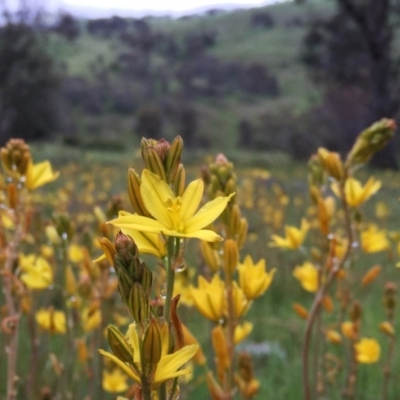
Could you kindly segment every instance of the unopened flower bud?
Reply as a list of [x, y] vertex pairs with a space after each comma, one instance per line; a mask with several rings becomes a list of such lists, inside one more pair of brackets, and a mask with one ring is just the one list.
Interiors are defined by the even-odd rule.
[[377, 265], [375, 265], [375, 266], [368, 270], [367, 272], [362, 279], [363, 280], [361, 282], [362, 286], [366, 286], [373, 282], [376, 279], [380, 272], [382, 268], [381, 266]]
[[308, 312], [303, 306], [298, 303], [293, 303], [292, 307], [295, 312], [297, 313], [297, 315], [303, 319], [307, 319], [308, 317]]
[[12, 176], [18, 175], [25, 175], [28, 167], [29, 162], [31, 158], [30, 151], [29, 147], [23, 139], [10, 139], [2, 149], [0, 153], [1, 157], [1, 161], [4, 169], [8, 174]]
[[342, 162], [339, 154], [334, 152], [329, 151], [324, 148], [319, 148], [317, 153], [320, 162], [323, 167], [328, 173], [329, 175], [338, 180], [342, 180], [344, 177], [344, 170]]
[[388, 321], [384, 321], [386, 322], [382, 322], [379, 326], [380, 330], [384, 333], [389, 336], [393, 336], [395, 334], [395, 330], [392, 323]]
[[131, 289], [127, 305], [131, 315], [135, 322], [140, 324], [144, 324], [148, 321], [150, 314], [149, 297], [145, 293], [142, 286], [137, 282], [133, 284]]
[[142, 277], [143, 269], [139, 256], [139, 252], [137, 247], [135, 243], [132, 238], [128, 235], [126, 235], [119, 231], [116, 236], [115, 245], [114, 264], [117, 270], [120, 269], [124, 269], [130, 279], [134, 282], [140, 282]]
[[220, 264], [220, 258], [218, 253], [214, 248], [214, 244], [209, 242], [201, 241], [200, 244], [202, 255], [206, 263], [211, 270], [211, 271], [215, 273], [219, 270]]
[[135, 212], [140, 215], [150, 217], [150, 215], [147, 210], [144, 204], [141, 194], [140, 190], [141, 180], [138, 174], [131, 168], [129, 168], [128, 173], [128, 194], [130, 202]]
[[162, 353], [162, 344], [160, 330], [158, 323], [154, 318], [150, 322], [144, 335], [143, 344], [143, 350], [142, 352], [143, 356], [143, 360], [145, 364], [152, 364], [152, 365], [156, 364], [160, 361]]
[[181, 157], [183, 149], [183, 141], [181, 137], [177, 135], [169, 147], [167, 156], [164, 162], [166, 172], [167, 176], [168, 182], [174, 182], [178, 168], [180, 164]]
[[224, 242], [224, 249], [223, 253], [224, 267], [225, 271], [231, 275], [233, 274], [237, 267], [238, 263], [239, 254], [237, 245], [235, 241], [231, 239], [229, 239]]
[[396, 124], [394, 120], [384, 118], [377, 122], [376, 122], [360, 133], [353, 147], [347, 157], [347, 162], [352, 164], [365, 163], [369, 161], [374, 154], [383, 148], [394, 135], [396, 128]]
[[145, 163], [147, 169], [156, 174], [162, 179], [166, 182], [166, 176], [164, 166], [155, 148], [153, 147], [147, 147], [142, 150], [142, 156]]
[[185, 190], [185, 186], [186, 172], [184, 167], [181, 163], [178, 168], [174, 179], [173, 186], [175, 192], [177, 196], [182, 196]]
[[362, 313], [362, 308], [360, 303], [356, 301], [355, 302], [354, 301], [350, 310], [350, 319], [354, 322], [356, 322], [360, 320]]
[[109, 344], [114, 355], [124, 362], [132, 362], [132, 348], [126, 340], [124, 336], [117, 327], [112, 325], [108, 325], [107, 330], [107, 335]]

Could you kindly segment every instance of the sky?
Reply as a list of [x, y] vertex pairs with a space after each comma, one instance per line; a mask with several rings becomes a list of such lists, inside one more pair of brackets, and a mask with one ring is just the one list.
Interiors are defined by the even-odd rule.
[[[61, 10], [80, 15], [97, 17], [110, 15], [114, 14], [124, 16], [136, 16], [152, 14], [162, 14], [183, 15], [195, 11], [203, 11], [213, 8], [224, 8], [257, 7], [276, 2], [278, 0], [168, 0], [103, 0], [23, 0], [28, 4], [33, 4], [42, 8], [51, 13]], [[0, 4], [5, 3], [12, 8], [16, 6], [21, 0], [0, 0]]]

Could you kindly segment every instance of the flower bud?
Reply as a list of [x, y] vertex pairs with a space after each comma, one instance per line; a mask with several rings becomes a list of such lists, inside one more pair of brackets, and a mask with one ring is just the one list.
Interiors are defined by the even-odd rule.
[[237, 245], [235, 241], [231, 239], [229, 239], [224, 242], [224, 249], [223, 253], [224, 267], [225, 271], [231, 275], [233, 274], [237, 267], [238, 263], [239, 254]]
[[375, 266], [368, 270], [366, 274], [363, 277], [361, 283], [362, 286], [366, 286], [373, 282], [376, 279], [380, 272], [382, 268], [381, 266], [377, 265], [375, 265]]
[[58, 235], [64, 240], [71, 241], [72, 238], [74, 234], [74, 229], [70, 216], [67, 214], [58, 214], [53, 217], [53, 221], [57, 231]]
[[243, 218], [242, 218], [240, 222], [240, 227], [237, 239], [237, 244], [239, 249], [241, 249], [245, 242], [247, 238], [248, 227], [248, 223], [247, 219]]
[[148, 321], [150, 314], [149, 297], [147, 297], [144, 291], [142, 286], [138, 283], [134, 283], [131, 289], [127, 305], [131, 315], [135, 322], [144, 325]]
[[139, 176], [133, 168], [129, 168], [128, 173], [128, 194], [130, 202], [135, 212], [140, 215], [144, 216], [151, 217], [144, 205], [140, 191], [141, 180]]
[[162, 353], [162, 343], [161, 338], [160, 329], [156, 320], [152, 319], [150, 322], [144, 335], [143, 343], [142, 348], [142, 352], [143, 362], [146, 364], [152, 364], [152, 365], [156, 364], [160, 361]]
[[328, 173], [329, 175], [338, 180], [342, 180], [344, 177], [344, 170], [342, 162], [338, 153], [328, 151], [324, 148], [319, 148], [317, 153], [320, 162], [323, 167]]
[[342, 338], [340, 334], [336, 331], [331, 329], [329, 329], [325, 334], [326, 339], [330, 342], [334, 344], [340, 344], [342, 340]]
[[7, 194], [9, 207], [14, 210], [17, 206], [18, 202], [18, 193], [16, 185], [14, 183], [10, 183], [7, 188]]
[[3, 167], [7, 174], [12, 176], [21, 175], [25, 175], [28, 167], [29, 162], [31, 158], [30, 152], [30, 148], [23, 139], [11, 139], [6, 143], [5, 147], [1, 148], [0, 154]]
[[183, 149], [183, 141], [181, 137], [177, 136], [170, 145], [167, 156], [164, 163], [167, 176], [168, 182], [174, 182], [180, 163], [182, 153]]
[[186, 174], [184, 166], [180, 164], [177, 170], [177, 172], [174, 179], [173, 186], [175, 192], [177, 196], [182, 196], [185, 190], [185, 182]]
[[350, 311], [349, 316], [350, 314], [350, 319], [354, 322], [355, 322], [359, 321], [362, 315], [362, 308], [360, 303], [356, 301], [352, 304]]
[[156, 174], [162, 179], [166, 182], [166, 176], [164, 167], [162, 162], [155, 148], [153, 147], [147, 147], [142, 150], [142, 156], [144, 160], [147, 169]]
[[386, 322], [382, 322], [379, 326], [380, 330], [384, 333], [389, 336], [394, 336], [395, 332], [395, 330], [392, 323], [388, 321], [384, 321]]
[[218, 364], [221, 369], [226, 369], [230, 367], [231, 360], [230, 359], [228, 349], [224, 332], [222, 326], [218, 324], [212, 331], [212, 342], [214, 350]]
[[133, 351], [131, 347], [123, 335], [116, 326], [112, 325], [108, 325], [107, 330], [107, 336], [109, 344], [114, 355], [124, 362], [132, 362], [133, 356]]
[[308, 312], [303, 306], [298, 303], [293, 303], [292, 307], [295, 312], [297, 313], [297, 315], [303, 319], [307, 319], [308, 317]]
[[215, 379], [212, 372], [210, 370], [207, 374], [206, 381], [209, 393], [210, 393], [212, 400], [222, 400], [226, 399], [225, 393], [219, 384]]
[[219, 270], [220, 264], [220, 260], [218, 252], [214, 249], [214, 245], [211, 243], [203, 241], [201, 241], [200, 244], [201, 252], [204, 259], [206, 263], [211, 270], [211, 271], [215, 273]]
[[365, 163], [369, 161], [374, 154], [383, 148], [394, 135], [396, 128], [396, 124], [394, 120], [384, 118], [377, 122], [376, 122], [360, 133], [356, 141], [347, 157], [347, 162], [353, 164]]
[[126, 235], [119, 231], [116, 236], [115, 243], [115, 248], [116, 252], [114, 255], [114, 263], [116, 270], [121, 269], [125, 270], [130, 279], [134, 282], [140, 282], [142, 277], [143, 271], [143, 266], [140, 261], [138, 248], [132, 238], [128, 235]]

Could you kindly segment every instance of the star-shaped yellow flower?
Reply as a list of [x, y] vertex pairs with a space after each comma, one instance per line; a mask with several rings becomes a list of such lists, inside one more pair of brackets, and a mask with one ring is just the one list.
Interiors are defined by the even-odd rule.
[[[363, 187], [359, 181], [351, 177], [346, 180], [344, 190], [347, 204], [352, 207], [357, 207], [366, 201], [374, 194], [379, 190], [381, 186], [381, 182], [376, 180], [371, 176]], [[334, 193], [339, 197], [341, 197], [339, 187], [337, 183], [334, 183], [331, 187]]]
[[294, 277], [298, 280], [303, 288], [304, 289], [309, 292], [316, 292], [318, 289], [318, 270], [313, 264], [309, 262], [305, 262], [302, 266], [298, 266], [294, 269], [293, 273]]
[[210, 242], [221, 240], [221, 237], [213, 231], [204, 228], [211, 224], [223, 211], [226, 207], [233, 194], [226, 197], [219, 197], [209, 202], [198, 210], [204, 191], [204, 184], [201, 179], [191, 182], [186, 189], [182, 196], [176, 196], [166, 182], [157, 175], [145, 169], [142, 174], [140, 190], [145, 207], [154, 219], [136, 214], [130, 214], [126, 213], [111, 221], [109, 223], [123, 230], [128, 229], [146, 232], [161, 233], [167, 236], [191, 238], [196, 238]]
[[223, 317], [225, 310], [225, 286], [219, 275], [215, 274], [210, 283], [202, 276], [198, 276], [198, 288], [191, 287], [191, 290], [193, 302], [199, 312], [206, 318], [213, 321], [219, 321]]
[[243, 264], [239, 264], [238, 270], [239, 272], [239, 284], [245, 295], [248, 300], [254, 299], [262, 295], [269, 287], [273, 279], [274, 274], [276, 270], [274, 269], [269, 272], [266, 272], [266, 267], [264, 259], [259, 260], [258, 263], [254, 264], [251, 256], [247, 255], [244, 260]]
[[31, 289], [44, 289], [51, 285], [53, 281], [53, 272], [51, 267], [45, 259], [32, 254], [27, 256], [21, 254], [19, 259], [20, 267], [22, 272], [21, 276], [21, 280], [25, 283], [25, 285]]
[[127, 376], [121, 372], [120, 368], [115, 368], [111, 371], [103, 371], [102, 387], [106, 391], [112, 393], [118, 393], [124, 391], [128, 389]]
[[37, 323], [41, 329], [48, 331], [52, 334], [58, 333], [63, 334], [66, 332], [66, 317], [64, 312], [50, 308], [51, 309], [41, 309], [36, 313], [35, 318]]
[[307, 233], [309, 229], [309, 224], [306, 219], [303, 218], [302, 220], [300, 229], [294, 226], [285, 226], [285, 238], [277, 235], [272, 235], [273, 242], [269, 243], [271, 247], [279, 247], [289, 249], [298, 249], [303, 243], [305, 239]]
[[376, 226], [372, 225], [366, 230], [361, 233], [361, 246], [364, 252], [369, 253], [374, 253], [386, 250], [390, 247], [390, 244], [385, 230], [379, 230]]
[[27, 168], [25, 185], [29, 190], [33, 190], [37, 188], [53, 181], [57, 179], [59, 175], [59, 172], [53, 172], [51, 165], [49, 161], [45, 161], [40, 163], [34, 164], [30, 161]]

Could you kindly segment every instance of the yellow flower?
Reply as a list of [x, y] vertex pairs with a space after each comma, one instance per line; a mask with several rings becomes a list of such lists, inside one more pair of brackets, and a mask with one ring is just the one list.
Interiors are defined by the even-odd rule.
[[118, 393], [127, 390], [128, 386], [127, 381], [127, 376], [121, 372], [119, 368], [114, 368], [111, 372], [105, 371], [103, 372], [102, 385], [103, 389], [108, 392], [113, 393]]
[[302, 219], [301, 225], [300, 229], [293, 226], [285, 226], [285, 237], [281, 237], [277, 235], [272, 235], [273, 242], [269, 243], [271, 247], [278, 247], [290, 249], [298, 249], [303, 243], [305, 239], [307, 233], [309, 229], [309, 224], [306, 219]]
[[[381, 182], [376, 180], [371, 176], [365, 185], [366, 186], [362, 186], [360, 182], [355, 179], [350, 177], [346, 180], [344, 189], [345, 193], [346, 201], [349, 206], [356, 207], [360, 205], [366, 201], [374, 194], [379, 190], [381, 186]], [[333, 183], [332, 188], [333, 192], [339, 197], [341, 197], [339, 187], [337, 183]]]
[[20, 267], [22, 272], [21, 279], [29, 289], [44, 289], [48, 287], [52, 284], [53, 280], [53, 272], [51, 267], [45, 259], [41, 257], [37, 257], [33, 254], [26, 256], [21, 254], [19, 259]]
[[305, 262], [302, 266], [298, 266], [294, 269], [293, 273], [294, 277], [298, 280], [303, 288], [304, 289], [309, 292], [316, 292], [319, 286], [318, 281], [318, 271], [316, 267], [310, 262]]
[[361, 233], [361, 246], [364, 252], [369, 253], [374, 253], [386, 250], [389, 248], [390, 244], [387, 238], [386, 231], [384, 230], [379, 230], [376, 226], [372, 225], [365, 231]]
[[75, 244], [71, 244], [68, 249], [68, 257], [71, 262], [75, 263], [79, 263], [83, 261], [85, 257], [84, 248], [81, 246]]
[[274, 274], [276, 269], [271, 270], [270, 272], [266, 272], [266, 267], [264, 259], [259, 260], [257, 264], [254, 264], [251, 256], [247, 255], [244, 260], [243, 264], [239, 264], [238, 270], [239, 272], [239, 284], [244, 293], [248, 300], [254, 299], [262, 295], [269, 287], [273, 279]]
[[53, 181], [57, 179], [59, 175], [59, 172], [53, 172], [51, 165], [49, 161], [45, 161], [37, 164], [34, 164], [30, 161], [27, 168], [25, 185], [29, 190], [33, 190], [37, 188]]
[[[232, 290], [233, 305], [234, 311], [236, 317], [239, 318], [244, 315], [247, 311], [250, 305], [250, 304], [245, 295], [242, 289], [238, 286], [236, 281], [233, 281]], [[226, 308], [225, 311], [227, 311]]]
[[190, 345], [195, 344], [199, 345], [199, 347], [197, 351], [193, 357], [193, 362], [194, 362], [199, 365], [205, 365], [207, 361], [205, 356], [196, 338], [184, 324], [182, 324], [182, 326], [183, 340], [185, 345]]
[[341, 325], [341, 329], [342, 333], [347, 339], [354, 340], [357, 338], [357, 328], [355, 324], [353, 322], [349, 321], [344, 321]]
[[253, 324], [249, 322], [244, 322], [243, 324], [239, 325], [236, 326], [234, 333], [234, 340], [235, 344], [237, 344], [244, 340], [251, 332], [253, 328]]
[[[166, 322], [160, 329], [161, 341], [161, 358], [157, 364], [151, 384], [152, 389], [156, 389], [158, 385], [170, 379], [190, 373], [190, 369], [179, 369], [195, 355], [199, 347], [197, 344], [183, 346], [182, 348], [171, 354], [167, 354], [170, 347], [169, 342], [169, 332]], [[129, 364], [135, 364], [136, 368], [134, 369], [126, 362], [123, 361], [114, 355], [101, 349], [99, 351], [102, 355], [114, 362], [128, 377], [132, 378], [135, 382], [140, 383], [140, 377], [136, 371], [141, 371], [141, 353], [139, 339], [135, 324], [133, 323], [129, 326], [126, 338], [131, 349], [132, 359]]]
[[214, 275], [210, 283], [204, 277], [200, 276], [198, 278], [198, 288], [191, 287], [193, 302], [198, 311], [206, 318], [216, 322], [220, 320], [223, 317], [225, 309], [225, 287], [224, 282], [220, 279], [219, 275]]
[[356, 353], [356, 359], [358, 363], [374, 363], [378, 361], [380, 357], [380, 353], [381, 351], [379, 343], [374, 339], [363, 338], [358, 342], [354, 346]]
[[131, 214], [125, 213], [121, 216], [109, 222], [111, 224], [123, 230], [128, 229], [146, 232], [161, 233], [167, 236], [192, 238], [196, 238], [210, 242], [221, 240], [221, 237], [213, 231], [204, 228], [212, 223], [223, 211], [226, 207], [233, 194], [227, 197], [218, 197], [205, 205], [196, 212], [200, 204], [204, 190], [204, 184], [201, 179], [191, 182], [186, 189], [182, 196], [176, 197], [167, 183], [157, 175], [145, 169], [142, 174], [142, 180], [140, 188], [141, 195], [145, 206], [147, 210], [155, 219], [150, 218], [136, 214]]
[[82, 311], [82, 326], [84, 331], [87, 332], [95, 329], [100, 326], [102, 320], [102, 316], [101, 311], [97, 306], [98, 305], [94, 305], [94, 306], [86, 308]]
[[66, 317], [64, 312], [52, 309], [40, 309], [36, 314], [35, 318], [38, 325], [44, 330], [48, 331], [52, 334], [58, 333], [62, 334], [66, 332]]

